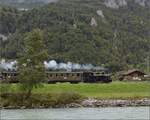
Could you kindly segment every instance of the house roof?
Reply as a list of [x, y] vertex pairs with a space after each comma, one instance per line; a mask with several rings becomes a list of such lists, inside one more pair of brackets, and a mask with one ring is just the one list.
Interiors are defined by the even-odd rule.
[[128, 75], [134, 72], [139, 72], [143, 74], [144, 75], [146, 74], [144, 72], [137, 69], [133, 69], [131, 70], [125, 71], [121, 71], [120, 74], [123, 75]]

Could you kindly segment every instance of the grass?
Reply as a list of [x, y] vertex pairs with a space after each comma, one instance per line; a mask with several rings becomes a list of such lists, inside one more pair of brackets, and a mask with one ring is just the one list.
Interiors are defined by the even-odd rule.
[[68, 104], [73, 103], [78, 103], [87, 97], [102, 99], [133, 99], [133, 100], [137, 99], [146, 98], [150, 98], [150, 83], [148, 82], [113, 82], [109, 84], [89, 84], [85, 83], [75, 84], [66, 83], [62, 84], [43, 84], [43, 87], [36, 89], [34, 89], [32, 94], [29, 99], [25, 99], [26, 94], [22, 92], [20, 92], [18, 84], [0, 84], [0, 88], [1, 92], [0, 97], [0, 107], [9, 108], [19, 108], [23, 107], [28, 108], [37, 108], [41, 107], [41, 106], [45, 108], [54, 107], [63, 107]]
[[[75, 84], [66, 83], [50, 84], [44, 84], [43, 87], [36, 89], [33, 90], [33, 93], [43, 94], [52, 93], [56, 94], [59, 93], [67, 93], [69, 92], [76, 93], [83, 96], [88, 97], [104, 99], [120, 99], [118, 98], [127, 99], [145, 98], [150, 98], [150, 83], [148, 82], [113, 82], [109, 84], [96, 84], [98, 83], [90, 84], [85, 83]], [[14, 84], [12, 85], [11, 86], [11, 92], [19, 92], [18, 89], [18, 85]]]

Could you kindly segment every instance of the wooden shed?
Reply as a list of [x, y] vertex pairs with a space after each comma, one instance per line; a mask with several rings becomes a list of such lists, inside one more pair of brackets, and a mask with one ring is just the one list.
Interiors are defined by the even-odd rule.
[[139, 81], [143, 79], [144, 77], [144, 75], [147, 75], [145, 73], [137, 69], [131, 69], [133, 70], [124, 71], [119, 73], [119, 80], [122, 80], [120, 81], [125, 80], [132, 80]]

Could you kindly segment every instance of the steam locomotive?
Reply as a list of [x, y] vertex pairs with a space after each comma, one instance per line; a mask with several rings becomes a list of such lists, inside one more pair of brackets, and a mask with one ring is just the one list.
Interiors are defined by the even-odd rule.
[[[47, 79], [47, 83], [55, 83], [59, 82], [62, 83], [64, 82], [77, 83], [81, 82], [86, 83], [107, 83], [112, 82], [111, 75], [109, 74], [107, 74], [103, 72], [99, 72], [85, 71], [73, 71], [75, 72], [71, 71], [72, 72], [64, 71], [47, 71], [46, 73]], [[19, 73], [15, 71], [2, 71], [4, 72], [0, 72], [0, 82], [14, 83], [18, 83], [17, 77]]]

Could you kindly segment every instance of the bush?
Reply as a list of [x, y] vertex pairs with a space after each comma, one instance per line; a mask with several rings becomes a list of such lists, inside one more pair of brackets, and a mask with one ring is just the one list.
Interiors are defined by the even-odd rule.
[[7, 93], [9, 93], [11, 89], [11, 85], [9, 84], [0, 84], [0, 94]]
[[70, 92], [66, 92], [68, 93], [62, 92], [64, 93], [54, 93], [40, 94], [36, 93], [32, 94], [30, 98], [26, 100], [24, 96], [27, 94], [23, 93], [5, 93], [1, 94], [1, 100], [0, 102], [1, 106], [6, 107], [12, 106], [15, 107], [17, 107], [15, 106], [20, 107], [25, 106], [27, 108], [39, 108], [41, 106], [46, 108], [49, 107], [53, 107], [65, 105], [72, 103], [76, 103], [80, 102], [81, 98], [82, 100], [83, 98], [84, 97], [76, 93]]
[[80, 100], [84, 97], [76, 93], [72, 92], [63, 92], [61, 93], [60, 93], [56, 96], [57, 102], [58, 105], [67, 104], [75, 102], [75, 103], [80, 101]]

